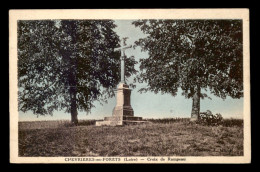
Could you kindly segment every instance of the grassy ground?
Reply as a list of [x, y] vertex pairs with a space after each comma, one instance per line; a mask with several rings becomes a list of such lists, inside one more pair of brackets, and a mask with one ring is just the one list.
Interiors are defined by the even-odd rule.
[[[23, 122], [19, 122], [19, 156], [30, 156], [28, 157], [39, 156], [45, 157], [52, 156], [243, 156], [243, 125], [237, 121], [238, 125], [228, 126], [205, 126], [187, 122], [187, 120], [151, 120], [152, 122], [144, 124], [112, 127], [107, 126], [97, 127], [93, 125], [95, 121], [81, 121], [79, 126], [70, 126], [67, 121]], [[230, 120], [226, 123], [230, 124]]]

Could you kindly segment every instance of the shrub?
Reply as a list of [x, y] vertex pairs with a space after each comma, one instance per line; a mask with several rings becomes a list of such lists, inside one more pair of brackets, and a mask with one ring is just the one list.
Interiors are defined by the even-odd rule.
[[222, 124], [223, 119], [222, 115], [218, 113], [214, 115], [210, 110], [205, 111], [207, 112], [202, 112], [200, 113], [200, 117], [198, 121], [198, 123], [205, 125], [210, 125], [214, 126]]

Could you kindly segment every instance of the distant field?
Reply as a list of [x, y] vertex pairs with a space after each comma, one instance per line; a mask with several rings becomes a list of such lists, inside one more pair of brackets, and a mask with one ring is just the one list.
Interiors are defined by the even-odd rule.
[[19, 122], [19, 156], [34, 157], [40, 156], [44, 157], [57, 156], [243, 156], [243, 120], [227, 120], [220, 126], [205, 126], [187, 122], [190, 120], [181, 118], [183, 119], [149, 119], [150, 123], [136, 125], [132, 125], [112, 127], [107, 126], [101, 127], [94, 126], [95, 120], [90, 120], [80, 121], [78, 126], [71, 126], [69, 121], [50, 121], [28, 122]]

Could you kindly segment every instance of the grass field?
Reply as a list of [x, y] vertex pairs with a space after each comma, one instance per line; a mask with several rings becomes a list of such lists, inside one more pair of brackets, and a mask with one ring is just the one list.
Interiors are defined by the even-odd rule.
[[70, 156], [243, 156], [243, 120], [228, 120], [220, 126], [205, 126], [193, 123], [189, 123], [187, 119], [165, 119], [163, 120], [148, 120], [151, 122], [145, 124], [111, 127], [107, 126], [97, 127], [94, 125], [95, 121], [80, 121], [79, 126], [71, 126], [68, 121], [52, 121], [30, 122], [19, 122], [19, 156], [33, 157]]

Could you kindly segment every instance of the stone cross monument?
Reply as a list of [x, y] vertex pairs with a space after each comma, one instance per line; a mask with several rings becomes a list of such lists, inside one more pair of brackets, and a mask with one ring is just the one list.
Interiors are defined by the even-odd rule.
[[127, 46], [125, 42], [126, 42], [126, 38], [123, 38], [122, 42], [121, 40], [121, 47], [115, 49], [115, 51], [121, 51], [121, 80], [116, 90], [117, 96], [116, 95], [117, 101], [116, 106], [114, 107], [112, 116], [108, 117], [105, 117], [104, 121], [98, 121], [96, 122], [96, 126], [107, 125], [113, 125], [111, 126], [122, 125], [132, 123], [137, 123], [144, 122], [146, 121], [142, 121], [142, 117], [136, 117], [135, 118], [133, 109], [131, 106], [131, 90], [125, 81], [125, 58], [126, 60], [125, 50], [126, 50], [133, 47], [131, 45]]
[[121, 61], [121, 81], [119, 82], [124, 83], [125, 83], [125, 57], [126, 59], [125, 50], [133, 47], [131, 46], [133, 45], [127, 46], [126, 45], [126, 38], [123, 38], [121, 41], [121, 47], [115, 49], [115, 51], [121, 51], [121, 59], [120, 57]]

